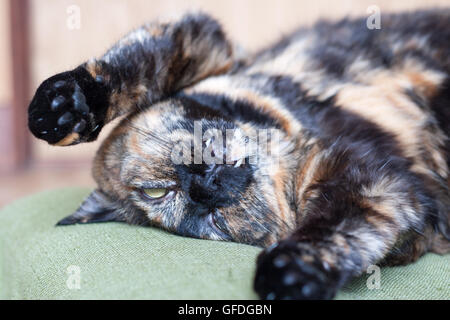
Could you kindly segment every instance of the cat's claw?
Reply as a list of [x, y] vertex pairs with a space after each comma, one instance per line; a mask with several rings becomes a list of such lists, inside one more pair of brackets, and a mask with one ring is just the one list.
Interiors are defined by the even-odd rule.
[[280, 299], [308, 300], [331, 299], [334, 295], [336, 291], [336, 286], [325, 270], [318, 266], [324, 264], [318, 260], [312, 263], [303, 260], [301, 251], [296, 246], [296, 244], [286, 241], [273, 248], [262, 252], [258, 259], [254, 287], [261, 299], [269, 300]]
[[[98, 117], [91, 109], [82, 86], [92, 88], [96, 84], [95, 79], [91, 78], [86, 72], [81, 76], [73, 71], [68, 71], [57, 75], [43, 82], [37, 90], [29, 108], [29, 127], [31, 131], [36, 137], [44, 140], [51, 144], [63, 146], [76, 144], [81, 142], [93, 140], [98, 135], [99, 121]], [[96, 90], [101, 93], [102, 88], [100, 87]]]

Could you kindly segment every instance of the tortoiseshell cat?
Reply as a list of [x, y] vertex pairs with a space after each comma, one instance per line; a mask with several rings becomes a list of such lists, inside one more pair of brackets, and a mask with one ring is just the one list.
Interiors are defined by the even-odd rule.
[[[55, 75], [42, 83], [29, 107], [29, 128], [35, 136], [53, 145], [66, 146], [95, 140], [104, 125], [119, 116], [126, 116], [104, 141], [94, 161], [93, 172], [98, 187], [74, 214], [60, 221], [60, 225], [91, 222], [124, 221], [134, 224], [157, 226], [184, 236], [240, 242], [267, 248], [258, 257], [254, 288], [262, 299], [330, 299], [349, 279], [362, 273], [372, 264], [395, 265], [413, 262], [428, 251], [444, 254], [450, 250], [449, 208], [450, 114], [450, 9], [383, 16], [381, 30], [368, 30], [365, 19], [345, 20], [335, 23], [321, 21], [311, 28], [299, 30], [268, 49], [249, 56], [237, 56], [219, 24], [203, 13], [188, 14], [176, 21], [150, 23], [130, 33], [99, 59], [92, 59], [73, 70]], [[239, 134], [229, 137], [220, 159], [227, 156], [226, 164], [207, 163], [203, 160], [175, 163], [171, 157], [177, 141], [192, 142], [196, 122], [203, 131], [233, 129]], [[252, 164], [245, 152], [236, 157], [234, 151], [247, 141], [251, 130], [276, 129], [280, 132], [277, 160], [268, 153]], [[212, 155], [223, 142], [209, 149], [212, 139], [201, 139], [200, 148]]]

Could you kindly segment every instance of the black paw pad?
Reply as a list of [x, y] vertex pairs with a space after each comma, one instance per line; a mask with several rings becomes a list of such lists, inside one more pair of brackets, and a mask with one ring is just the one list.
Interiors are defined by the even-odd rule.
[[67, 82], [66, 84], [66, 81], [62, 80], [58, 81], [56, 81], [53, 86], [56, 89], [62, 88], [62, 87], [66, 86]]
[[61, 95], [60, 95], [53, 99], [53, 100], [51, 104], [51, 110], [54, 112], [56, 112], [60, 110], [67, 101], [65, 97]]
[[[52, 144], [56, 144], [62, 141], [61, 145], [66, 144], [73, 144], [85, 141], [93, 140], [98, 135], [99, 127], [103, 121], [102, 114], [106, 109], [107, 103], [107, 94], [104, 85], [100, 85], [85, 69], [78, 68], [73, 71], [62, 73], [55, 76], [43, 82], [37, 91], [29, 107], [29, 127], [32, 133], [37, 137], [45, 140]], [[63, 140], [73, 132], [78, 134], [79, 138], [77, 141], [71, 140]], [[98, 106], [101, 112], [94, 113], [90, 108], [89, 103], [93, 103]]]
[[77, 86], [73, 95], [72, 96], [74, 108], [75, 110], [83, 115], [87, 115], [89, 112], [89, 107], [86, 102], [86, 98], [84, 94], [82, 93], [80, 88]]
[[64, 126], [73, 122], [74, 118], [73, 114], [69, 112], [66, 112], [58, 119], [57, 124], [60, 126]]
[[334, 279], [334, 275], [323, 268], [323, 263], [319, 260], [318, 256], [312, 256], [303, 252], [292, 242], [282, 242], [278, 246], [265, 250], [258, 258], [257, 269], [255, 278], [254, 287], [256, 291], [262, 299], [293, 299], [298, 300], [331, 299], [335, 294], [337, 285]]
[[73, 131], [77, 133], [81, 133], [85, 130], [86, 126], [87, 125], [85, 120], [82, 119], [74, 126]]

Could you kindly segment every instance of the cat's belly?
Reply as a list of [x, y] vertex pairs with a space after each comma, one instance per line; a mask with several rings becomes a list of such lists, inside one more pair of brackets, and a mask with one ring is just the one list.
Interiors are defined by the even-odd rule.
[[404, 69], [395, 71], [381, 70], [374, 70], [373, 75], [368, 75], [364, 84], [347, 84], [340, 89], [336, 96], [336, 105], [365, 119], [374, 123], [386, 132], [393, 134], [402, 149], [405, 156], [414, 160], [413, 170], [422, 174], [428, 174], [430, 169], [446, 180], [448, 171], [444, 150], [446, 137], [435, 120], [426, 102], [436, 93], [444, 77], [437, 72], [422, 70], [413, 71]]

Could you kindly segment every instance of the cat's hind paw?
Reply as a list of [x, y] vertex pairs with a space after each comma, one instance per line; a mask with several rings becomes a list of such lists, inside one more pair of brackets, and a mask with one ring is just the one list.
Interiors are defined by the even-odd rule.
[[258, 258], [257, 267], [254, 284], [254, 289], [262, 299], [269, 300], [280, 299], [287, 300], [291, 299], [296, 300], [309, 300], [330, 299], [336, 294], [336, 285], [328, 273], [323, 269], [321, 261], [304, 261], [311, 259], [310, 254], [306, 260], [306, 255], [297, 247], [295, 242], [283, 241], [277, 245], [262, 252]]
[[[49, 144], [63, 146], [71, 145], [86, 141], [90, 141], [95, 139], [101, 129], [103, 122], [102, 114], [99, 114], [98, 109], [107, 103], [105, 90], [102, 85], [93, 79], [87, 71], [79, 68], [72, 71], [61, 73], [48, 79], [41, 84], [30, 104], [28, 112], [29, 114], [29, 127], [33, 135], [48, 142]], [[103, 97], [103, 101], [93, 101], [90, 96], [94, 96], [96, 100]], [[98, 112], [94, 112], [91, 106], [92, 103], [96, 103], [95, 108]]]

